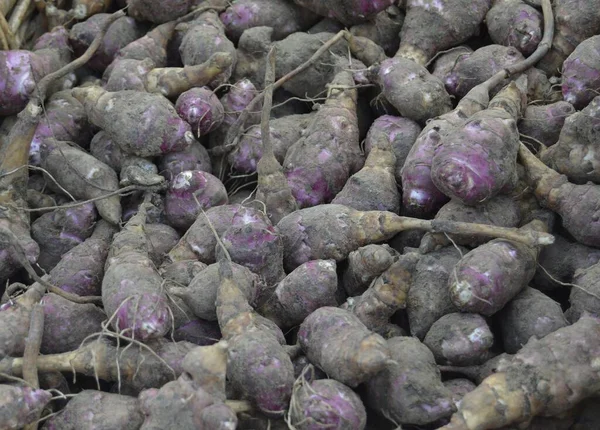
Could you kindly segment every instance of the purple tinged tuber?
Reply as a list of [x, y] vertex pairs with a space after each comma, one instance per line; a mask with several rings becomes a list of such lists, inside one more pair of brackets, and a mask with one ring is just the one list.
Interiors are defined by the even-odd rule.
[[450, 197], [455, 198], [468, 205], [476, 205], [495, 196], [517, 179], [517, 155], [519, 144], [519, 136], [516, 121], [524, 109], [526, 98], [522, 81], [518, 83], [512, 82], [490, 101], [488, 109], [476, 113], [460, 126], [440, 137], [441, 141], [435, 149], [431, 165], [431, 178], [437, 189]]
[[431, 351], [417, 339], [412, 337], [394, 337], [386, 341], [392, 357], [383, 370], [365, 383], [367, 405], [374, 409], [385, 417], [389, 417], [397, 423], [405, 424], [426, 425], [451, 414], [454, 409], [451, 392], [442, 384], [440, 371], [436, 368], [434, 357]]
[[68, 141], [73, 142], [83, 148], [89, 147], [91, 135], [87, 118], [83, 105], [66, 91], [61, 91], [53, 95], [45, 106], [45, 118], [38, 125], [30, 145], [29, 160], [30, 164], [38, 166], [41, 164], [40, 147], [43, 142], [46, 138], [54, 138], [60, 141]]
[[401, 171], [410, 150], [415, 142], [421, 131], [421, 127], [414, 121], [406, 118], [389, 115], [383, 115], [375, 120], [369, 129], [365, 141], [365, 152], [367, 157], [373, 147], [379, 146], [380, 139], [386, 139], [391, 143], [392, 149], [396, 157], [395, 178], [397, 183], [401, 184]]
[[190, 124], [192, 129], [197, 136], [205, 135], [219, 127], [223, 120], [224, 116], [224, 108], [214, 92], [205, 87], [200, 88], [193, 88], [181, 94], [177, 99], [175, 107], [180, 117]]
[[167, 297], [163, 287], [163, 280], [149, 257], [150, 246], [149, 241], [144, 232], [148, 204], [144, 200], [137, 214], [132, 217], [121, 231], [114, 236], [106, 264], [106, 268], [102, 284], [102, 299], [104, 307], [114, 329], [126, 336], [142, 341], [146, 341], [164, 336], [171, 328], [172, 320]]
[[562, 86], [561, 88], [564, 100], [570, 103], [577, 109], [584, 109], [592, 99], [597, 96], [600, 89], [600, 34], [589, 38], [580, 43], [564, 62], [562, 66]]
[[[73, 95], [84, 104], [91, 123], [103, 129], [112, 140], [126, 153], [143, 157], [159, 156], [166, 153], [184, 150], [192, 144], [194, 140], [190, 125], [181, 119], [170, 102], [161, 95], [135, 91], [108, 92], [98, 87], [91, 87], [73, 89]], [[127, 124], [123, 125], [124, 119]]]
[[40, 350], [41, 354], [54, 354], [76, 350], [84, 339], [93, 334], [102, 331], [102, 324], [107, 318], [106, 314], [99, 308], [92, 304], [80, 304], [72, 302], [55, 294], [49, 293], [42, 298], [41, 303], [43, 307], [44, 315], [44, 328]]
[[112, 224], [116, 225], [120, 222], [122, 211], [119, 195], [114, 195], [100, 199], [100, 197], [118, 190], [119, 184], [117, 176], [113, 169], [82, 150], [63, 142], [51, 138], [43, 141], [39, 151], [42, 158], [42, 166], [58, 183], [61, 187], [76, 198], [83, 199], [95, 199], [94, 204], [101, 217]]
[[290, 407], [289, 416], [290, 425], [299, 430], [316, 430], [324, 428], [339, 430], [362, 430], [366, 427], [367, 414], [364, 406], [359, 396], [351, 389], [345, 385], [333, 379], [323, 379], [308, 381], [301, 374], [295, 385]]
[[543, 17], [541, 13], [533, 7], [525, 3], [521, 0], [502, 0], [495, 3], [486, 15], [486, 23], [490, 37], [494, 43], [517, 48], [523, 55], [527, 56], [534, 52], [542, 37], [542, 27]]
[[4, 84], [0, 88], [0, 115], [5, 116], [19, 113], [27, 104], [29, 97], [36, 87], [36, 83], [45, 76], [57, 70], [69, 62], [70, 56], [69, 46], [66, 42], [64, 47], [59, 49], [45, 48], [34, 51], [16, 50], [1, 51], [0, 56], [0, 75]]
[[[497, 315], [498, 321], [501, 321], [500, 329], [505, 353], [515, 354], [533, 337], [540, 339], [558, 329], [568, 325], [567, 321], [559, 304], [543, 293], [534, 288], [526, 287], [505, 306]], [[572, 293], [579, 290], [573, 287]]]
[[23, 428], [36, 421], [46, 405], [50, 402], [52, 396], [51, 392], [24, 386], [13, 386], [4, 384], [0, 384], [0, 419], [3, 429], [10, 430], [15, 430]]
[[206, 172], [187, 170], [178, 174], [171, 180], [166, 194], [165, 203], [165, 211], [169, 224], [174, 227], [185, 231], [193, 224], [202, 211], [214, 206], [225, 205], [228, 201], [227, 192], [224, 186], [218, 178]]
[[[474, 249], [468, 253], [458, 262], [448, 280], [449, 294], [454, 305], [462, 312], [476, 312], [486, 316], [490, 316], [497, 312], [516, 295], [528, 285], [535, 273], [539, 249], [507, 240], [495, 239]], [[538, 221], [534, 221], [523, 228], [544, 229]]]
[[555, 18], [555, 26], [556, 30], [552, 42], [550, 51], [538, 63], [536, 67], [542, 70], [549, 76], [558, 76], [565, 60], [581, 42], [597, 34], [600, 29], [600, 16], [596, 13], [600, 8], [600, 0], [555, 0], [553, 3], [553, 10]]
[[359, 146], [359, 136], [357, 114], [357, 91], [350, 71], [341, 71], [331, 84], [344, 87], [340, 89], [332, 89], [325, 103], [315, 115], [313, 121], [302, 138], [289, 148], [283, 163], [284, 172], [291, 190], [300, 208], [304, 208], [330, 202], [337, 193], [341, 191], [349, 177], [361, 167], [364, 162]]
[[56, 415], [49, 418], [44, 425], [44, 430], [77, 430], [83, 428], [118, 428], [122, 430], [138, 430], [143, 422], [143, 418], [138, 399], [134, 397], [94, 390], [84, 390], [76, 395], [68, 402], [67, 406]]
[[[124, 16], [112, 23], [104, 36], [102, 43], [91, 59], [87, 64], [88, 67], [97, 72], [103, 72], [110, 64], [113, 61], [119, 50], [135, 40], [143, 36], [144, 32], [144, 27], [130, 16]], [[82, 22], [75, 24], [71, 30], [69, 36], [70, 43], [77, 56], [80, 56], [88, 47], [100, 31], [103, 24], [111, 15], [103, 12], [94, 15]]]
[[308, 0], [294, 0], [297, 4], [322, 16], [334, 19], [349, 27], [349, 26], [366, 21], [370, 16], [374, 15], [395, 3], [391, 0], [328, 0], [324, 1]]
[[518, 125], [519, 132], [525, 141], [534, 140], [534, 142], [540, 142], [548, 148], [558, 142], [560, 133], [567, 118], [577, 111], [570, 103], [563, 101], [559, 101], [554, 103], [543, 105], [530, 105], [525, 110], [523, 118], [520, 119]]
[[324, 306], [311, 313], [301, 325], [298, 334], [299, 343], [308, 359], [334, 379], [351, 387], [355, 387], [361, 383], [366, 382], [384, 369], [390, 357], [388, 348], [384, 339], [379, 335], [370, 331], [354, 314], [346, 310], [334, 307]]
[[157, 163], [160, 174], [164, 176], [170, 182], [175, 176], [184, 171], [202, 171], [208, 173], [212, 173], [212, 165], [208, 152], [200, 142], [194, 141], [190, 147], [182, 151], [173, 152], [163, 155]]
[[547, 149], [541, 148], [540, 158], [544, 163], [558, 172], [567, 176], [572, 183], [584, 184], [590, 181], [600, 184], [600, 157], [596, 149], [600, 142], [600, 96], [594, 98], [584, 109], [569, 116], [565, 120], [556, 144]]
[[81, 243], [86, 239], [92, 235], [94, 223], [96, 221], [97, 213], [93, 203], [87, 203], [72, 208], [58, 209], [42, 215], [32, 223], [31, 230], [32, 238], [40, 245], [40, 255], [37, 262], [44, 270], [51, 271], [59, 262], [62, 255]]
[[433, 353], [438, 364], [446, 364], [462, 366], [481, 364], [489, 359], [491, 354], [490, 349], [494, 342], [494, 336], [486, 321], [481, 315], [473, 313], [452, 313], [443, 316], [431, 326], [423, 342]]
[[225, 27], [226, 34], [234, 41], [239, 40], [245, 30], [255, 27], [267, 26], [273, 28], [273, 39], [279, 40], [298, 31], [304, 31], [317, 21], [318, 17], [313, 13], [306, 9], [285, 0], [236, 0], [223, 12], [220, 14], [220, 18]]
[[336, 294], [338, 283], [336, 271], [336, 262], [329, 260], [314, 260], [303, 264], [297, 268], [280, 281], [267, 301], [258, 309], [261, 314], [272, 320], [279, 326], [283, 328], [290, 328], [300, 324], [307, 316], [320, 307], [337, 305]]
[[113, 234], [117, 231], [116, 227], [101, 219], [96, 225], [94, 231], [90, 237], [63, 255], [57, 265], [49, 272], [50, 278], [49, 282], [67, 292], [83, 296], [100, 296], [102, 279], [104, 274], [104, 267]]

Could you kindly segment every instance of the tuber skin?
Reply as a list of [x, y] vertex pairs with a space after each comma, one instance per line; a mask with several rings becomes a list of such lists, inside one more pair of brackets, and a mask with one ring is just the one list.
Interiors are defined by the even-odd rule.
[[361, 37], [365, 37], [371, 40], [381, 47], [387, 55], [393, 55], [398, 49], [400, 42], [399, 34], [403, 24], [405, 16], [404, 12], [395, 5], [392, 5], [378, 13], [368, 21], [355, 25], [350, 28], [350, 33], [355, 36]]
[[[462, 43], [478, 32], [480, 24], [483, 20], [491, 5], [491, 1], [479, 0], [475, 2], [462, 0], [453, 0], [437, 6], [434, 2], [423, 2], [408, 0], [406, 4], [406, 18], [400, 34], [401, 44], [396, 56], [413, 60], [418, 64], [424, 65], [438, 52], [452, 47]], [[469, 15], [463, 12], [468, 9]]]
[[[521, 218], [520, 208], [517, 200], [511, 196], [498, 195], [482, 203], [475, 206], [467, 206], [456, 200], [452, 200], [444, 205], [435, 215], [435, 219], [440, 219], [494, 225], [506, 227], [516, 227], [519, 225]], [[451, 239], [454, 243], [474, 248], [486, 242], [485, 239], [475, 236], [471, 236], [436, 234], [426, 233], [421, 242], [419, 250], [423, 253], [427, 253], [439, 248], [451, 245]]]
[[[186, 287], [178, 287], [170, 288], [170, 294], [182, 299], [196, 317], [209, 321], [217, 321], [216, 303], [219, 281], [218, 273], [219, 267], [218, 262], [210, 265], [198, 273], [189, 283]], [[233, 279], [238, 287], [246, 296], [250, 304], [254, 304], [259, 286], [259, 279], [257, 275], [252, 273], [248, 268], [235, 263], [231, 263]]]
[[396, 163], [396, 157], [388, 140], [383, 140], [371, 149], [362, 169], [350, 177], [342, 189], [333, 199], [331, 203], [345, 205], [352, 208], [365, 211], [372, 210], [379, 210], [399, 213], [400, 207], [400, 193], [395, 179]]
[[577, 185], [569, 182], [566, 176], [562, 175], [547, 167], [528, 150], [522, 143], [519, 149], [519, 158], [522, 165], [526, 168], [528, 183], [534, 188], [534, 192], [539, 201], [541, 206], [554, 211], [561, 217], [563, 227], [581, 244], [600, 248], [600, 222], [596, 221], [600, 198], [600, 187], [591, 183], [584, 185]]
[[159, 270], [159, 272], [165, 281], [165, 286], [170, 303], [169, 305], [173, 315], [173, 327], [176, 329], [194, 321], [195, 317], [188, 305], [178, 296], [172, 292], [172, 288], [184, 288], [188, 286], [193, 278], [208, 266], [203, 263], [193, 260], [185, 260], [172, 263], [165, 262]]
[[465, 366], [481, 364], [488, 360], [491, 354], [490, 350], [494, 341], [494, 337], [489, 326], [482, 316], [474, 313], [452, 313], [443, 316], [433, 324], [422, 342], [434, 353], [437, 364], [447, 364], [459, 366]]
[[256, 209], [248, 208], [238, 204], [228, 205], [217, 206], [207, 209], [204, 214], [199, 215], [194, 223], [187, 231], [179, 242], [169, 253], [169, 257], [171, 261], [193, 260], [198, 260], [206, 264], [211, 264], [216, 262], [215, 251], [217, 244], [217, 240], [212, 230], [213, 227], [219, 237], [230, 227], [252, 223], [257, 223], [266, 229], [270, 224], [268, 218], [261, 212]]
[[200, 142], [196, 141], [189, 147], [182, 151], [174, 152], [163, 155], [157, 163], [160, 174], [170, 181], [177, 175], [184, 171], [202, 171], [208, 173], [212, 173], [212, 165], [208, 152]]
[[[509, 301], [528, 285], [535, 274], [539, 249], [514, 242], [500, 239], [496, 239], [482, 245], [466, 254], [457, 264], [448, 280], [448, 290], [453, 303], [461, 312], [476, 312], [486, 316], [492, 315], [500, 310]], [[541, 222], [536, 220], [521, 229], [536, 229], [541, 231], [546, 228]]]
[[492, 7], [488, 12], [485, 19], [489, 35], [494, 43], [506, 46], [511, 46], [517, 48], [523, 55], [527, 56], [534, 52], [541, 40], [542, 36], [543, 15], [533, 7], [525, 3], [521, 0], [502, 0], [494, 3]]
[[579, 0], [559, 0], [552, 3], [555, 20], [555, 26], [556, 30], [552, 42], [550, 51], [538, 62], [537, 67], [543, 71], [549, 76], [555, 76], [559, 75], [563, 63], [566, 59], [580, 43], [596, 34], [600, 31], [600, 17], [595, 13], [600, 7], [600, 0], [583, 1]]
[[376, 278], [367, 290], [361, 296], [350, 298], [343, 307], [352, 311], [363, 323], [369, 329], [378, 333], [386, 332], [389, 320], [395, 312], [406, 307], [407, 297], [411, 284], [413, 274], [416, 266], [421, 257], [419, 253], [411, 252], [400, 256], [389, 268]]
[[[332, 82], [340, 67], [348, 70], [348, 46], [344, 40], [340, 40], [319, 57], [319, 64], [313, 64], [301, 73], [283, 84], [283, 88], [299, 98], [313, 98], [322, 97], [326, 89], [326, 85]], [[327, 32], [312, 34], [301, 32], [296, 32], [282, 40], [275, 43], [276, 49], [276, 59], [277, 69], [275, 78], [279, 79], [307, 61], [325, 43], [336, 35]]]
[[278, 283], [272, 294], [258, 310], [264, 316], [275, 322], [278, 326], [285, 329], [299, 325], [309, 315], [318, 308], [325, 306], [337, 306], [336, 294], [338, 283], [335, 260], [314, 260], [303, 264], [294, 270]]
[[180, 230], [185, 231], [193, 224], [202, 211], [212, 207], [227, 204], [228, 200], [227, 192], [225, 187], [219, 179], [207, 172], [195, 170], [186, 170], [174, 176], [170, 183], [166, 193], [165, 202], [165, 214], [170, 225]]
[[91, 136], [89, 125], [85, 111], [82, 104], [70, 95], [70, 91], [61, 91], [53, 95], [45, 106], [46, 118], [39, 123], [30, 144], [29, 160], [30, 164], [37, 166], [41, 166], [40, 146], [46, 138], [54, 138], [60, 141], [68, 141], [73, 142], [83, 148], [89, 147]]
[[0, 115], [5, 116], [17, 114], [26, 107], [30, 96], [36, 89], [36, 84], [45, 76], [56, 71], [68, 63], [71, 59], [71, 51], [68, 39], [68, 32], [62, 27], [45, 34], [36, 41], [32, 51], [20, 50], [7, 50], [2, 52], [0, 56], [0, 76], [5, 82], [0, 93]]
[[562, 85], [561, 89], [564, 100], [570, 103], [577, 109], [583, 109], [597, 95], [600, 88], [600, 46], [600, 35], [589, 38], [580, 43], [564, 62], [562, 68]]
[[124, 395], [93, 390], [84, 390], [76, 395], [68, 402], [66, 407], [56, 415], [47, 420], [43, 428], [47, 430], [75, 430], [83, 428], [136, 430], [143, 424], [143, 415], [137, 398]]
[[[39, 151], [42, 158], [42, 167], [68, 192], [78, 199], [95, 199], [104, 195], [119, 190], [119, 184], [117, 176], [113, 169], [82, 150], [63, 142], [51, 138], [43, 141]], [[122, 211], [119, 195], [114, 195], [109, 197], [95, 200], [94, 204], [100, 216], [109, 223], [116, 225], [120, 222]]]
[[386, 341], [391, 354], [391, 360], [382, 371], [365, 383], [367, 405], [374, 409], [381, 414], [401, 424], [426, 425], [446, 416], [450, 416], [455, 409], [452, 400], [452, 393], [442, 384], [440, 371], [436, 367], [434, 357], [431, 351], [417, 339], [410, 337], [394, 337]]
[[[270, 137], [273, 147], [274, 156], [279, 163], [283, 163], [287, 152], [290, 147], [302, 137], [302, 135], [309, 126], [315, 114], [296, 114], [270, 120]], [[241, 173], [253, 173], [256, 171], [258, 162], [263, 153], [263, 147], [261, 131], [259, 125], [253, 125], [241, 136], [238, 145], [228, 154], [228, 162], [235, 170]]]
[[452, 392], [452, 397], [455, 407], [459, 406], [462, 399], [466, 394], [476, 388], [476, 385], [468, 379], [462, 378], [453, 379], [444, 381], [444, 386]]
[[423, 124], [428, 119], [442, 115], [450, 111], [452, 107], [450, 96], [446, 91], [442, 81], [428, 72], [426, 68], [410, 59], [396, 55], [369, 69], [370, 80], [375, 82], [381, 87], [387, 101], [393, 105], [402, 116]]
[[42, 298], [41, 302], [44, 312], [44, 328], [40, 350], [41, 354], [56, 354], [75, 350], [80, 346], [81, 342], [89, 336], [102, 330], [102, 322], [107, 319], [106, 314], [99, 308], [92, 304], [79, 304], [72, 302], [53, 293], [48, 293]]
[[367, 414], [364, 406], [359, 396], [347, 386], [333, 379], [323, 379], [307, 381], [303, 373], [296, 382], [289, 412], [290, 425], [299, 430], [310, 430], [322, 428], [327, 428], [339, 430], [345, 429], [352, 430], [362, 430], [366, 427]]
[[[440, 430], [472, 430], [484, 428], [492, 429], [527, 421], [536, 416], [548, 416], [557, 415], [571, 408], [581, 401], [594, 395], [600, 382], [592, 362], [599, 352], [600, 319], [585, 315], [575, 324], [560, 329], [539, 340], [531, 340], [509, 362], [502, 362], [498, 367], [498, 371], [487, 378], [474, 390], [466, 395], [448, 425]], [[547, 392], [543, 387], [555, 387]]]
[[342, 189], [351, 175], [363, 166], [364, 158], [360, 151], [357, 113], [357, 94], [351, 72], [343, 71], [336, 75], [331, 84], [345, 87], [341, 89], [332, 89], [325, 103], [315, 115], [313, 121], [302, 138], [290, 147], [283, 162], [284, 171], [292, 193], [301, 209], [330, 202]]
[[435, 59], [432, 70], [432, 74], [443, 81], [452, 73], [458, 61], [460, 61], [463, 57], [467, 57], [473, 54], [473, 49], [466, 45], [459, 45], [439, 54]]
[[104, 272], [104, 266], [108, 253], [112, 237], [117, 230], [116, 227], [101, 219], [96, 224], [92, 235], [84, 241], [63, 255], [57, 265], [49, 272], [50, 278], [50, 283], [65, 291], [82, 296], [97, 296], [101, 294], [101, 285]]
[[235, 82], [245, 78], [250, 80], [259, 89], [264, 89], [264, 81], [266, 65], [266, 58], [273, 45], [273, 36], [274, 28], [265, 26], [251, 27], [242, 33], [237, 45], [237, 59], [236, 66], [231, 77]]
[[247, 297], [238, 286], [232, 276], [231, 263], [221, 259], [219, 263], [220, 281], [216, 301], [218, 322], [224, 338], [228, 343], [227, 356], [227, 376], [235, 388], [239, 390], [264, 414], [274, 417], [281, 417], [287, 408], [292, 392], [294, 380], [294, 369], [290, 358], [283, 348], [275, 331], [266, 327], [263, 321], [270, 321], [257, 315], [248, 302]]
[[448, 294], [447, 284], [455, 266], [462, 256], [461, 252], [466, 252], [461, 248], [457, 249], [452, 246], [448, 246], [422, 256], [415, 268], [407, 299], [407, 313], [411, 335], [423, 340], [432, 325], [443, 316], [457, 311]]
[[437, 189], [451, 198], [455, 198], [468, 205], [476, 205], [495, 196], [516, 180], [517, 170], [516, 166], [519, 138], [516, 122], [525, 106], [526, 96], [522, 87], [523, 82], [518, 83], [512, 82], [490, 101], [488, 109], [476, 113], [460, 126], [441, 137], [442, 141], [435, 149], [431, 165], [431, 178]]
[[109, 253], [102, 285], [102, 300], [106, 313], [110, 318], [114, 315], [111, 324], [113, 328], [125, 336], [144, 341], [164, 336], [172, 326], [172, 318], [168, 308], [168, 299], [162, 286], [163, 280], [149, 257], [150, 243], [144, 231], [147, 208], [150, 203], [143, 202], [137, 214], [132, 217], [121, 231], [114, 236]]
[[498, 321], [501, 321], [500, 329], [505, 353], [515, 354], [533, 337], [539, 339], [559, 329], [568, 325], [559, 303], [554, 301], [543, 293], [533, 288], [526, 287], [505, 306], [497, 315]]
[[134, 19], [141, 21], [151, 21], [149, 22], [160, 24], [172, 21], [184, 15], [189, 11], [193, 4], [193, 0], [127, 0], [128, 12]]
[[225, 27], [219, 18], [217, 13], [211, 10], [203, 13], [194, 20], [189, 23], [190, 26], [183, 37], [179, 50], [182, 62], [186, 66], [198, 65], [205, 62], [215, 53], [228, 54], [230, 55], [231, 62], [224, 72], [219, 75], [216, 79], [212, 80], [209, 86], [214, 88], [227, 82], [231, 76], [237, 60], [237, 56], [235, 46], [227, 37], [225, 33]]
[[393, 249], [386, 245], [369, 244], [349, 253], [346, 263], [342, 271], [340, 279], [340, 285], [349, 297], [358, 296], [365, 292], [373, 280], [380, 275], [391, 266], [394, 261], [394, 253]]
[[4, 384], [0, 384], [0, 422], [2, 422], [4, 429], [11, 430], [15, 430], [20, 429], [36, 421], [46, 405], [49, 403], [52, 396], [51, 392], [24, 386], [13, 386]]
[[262, 302], [264, 295], [270, 292], [271, 287], [275, 285], [285, 277], [283, 266], [283, 243], [278, 230], [269, 223], [265, 226], [258, 223], [248, 223], [229, 227], [221, 236], [221, 242], [216, 249], [216, 256], [218, 261], [226, 252], [230, 257], [232, 261], [246, 267], [258, 275], [260, 280], [267, 288], [259, 292], [258, 302]]
[[573, 279], [573, 284], [577, 286], [572, 286], [569, 298], [570, 306], [566, 313], [567, 318], [569, 322], [573, 323], [580, 319], [586, 312], [596, 316], [600, 315], [600, 286], [597, 281], [597, 276], [600, 271], [600, 265], [597, 263], [584, 269], [577, 271]]
[[570, 103], [563, 101], [559, 101], [545, 105], [530, 105], [525, 110], [523, 118], [521, 118], [518, 125], [519, 131], [523, 138], [527, 140], [534, 139], [547, 147], [549, 147], [557, 143], [562, 128], [567, 118], [575, 112], [575, 108]]
[[180, 94], [176, 102], [175, 107], [180, 117], [190, 124], [197, 137], [206, 135], [220, 126], [224, 118], [224, 108], [214, 92], [205, 87], [193, 88]]
[[553, 290], [562, 287], [559, 283], [571, 283], [576, 272], [586, 269], [600, 261], [600, 250], [586, 246], [576, 242], [570, 241], [560, 235], [556, 235], [556, 241], [551, 245], [542, 249], [538, 258], [539, 265], [533, 280], [533, 285], [541, 291]]
[[165, 257], [180, 240], [180, 236], [178, 232], [168, 225], [159, 223], [154, 223], [150, 224], [147, 224], [144, 228], [149, 244], [149, 254], [151, 259], [157, 267], [160, 267]]
[[295, 3], [319, 15], [337, 20], [345, 26], [350, 27], [351, 25], [360, 23], [366, 21], [370, 16], [374, 15], [392, 5], [394, 2], [390, 0], [329, 0], [325, 1], [305, 0], [294, 0]]
[[[143, 36], [145, 28], [131, 17], [126, 16], [118, 19], [111, 24], [103, 39], [102, 43], [87, 65], [91, 69], [97, 72], [103, 72], [110, 64], [113, 61], [119, 50], [135, 40]], [[86, 50], [100, 31], [103, 24], [110, 16], [110, 14], [104, 13], [99, 13], [92, 16], [83, 22], [75, 24], [71, 30], [69, 36], [69, 41], [76, 55], [79, 56]]]
[[375, 120], [369, 129], [364, 144], [366, 156], [368, 156], [372, 148], [378, 146], [381, 139], [387, 139], [391, 144], [396, 160], [394, 173], [396, 182], [400, 184], [402, 180], [401, 171], [410, 150], [421, 132], [421, 128], [416, 122], [406, 118], [389, 115], [383, 115]]
[[0, 359], [10, 356], [22, 356], [24, 352], [30, 324], [32, 310], [36, 304], [38, 304], [45, 292], [44, 287], [38, 283], [34, 283], [25, 293], [13, 300], [8, 301], [0, 306], [0, 323], [3, 328], [0, 332]]
[[[460, 99], [466, 95], [472, 88], [488, 79], [498, 72], [524, 60], [523, 55], [515, 48], [511, 46], [493, 45], [487, 45], [471, 53], [466, 53], [459, 56], [456, 60], [452, 68], [442, 79], [447, 90], [450, 94]], [[508, 80], [505, 79], [495, 87], [491, 89], [492, 95], [508, 84]]]
[[220, 14], [220, 18], [225, 27], [226, 34], [234, 41], [238, 41], [246, 29], [257, 27], [266, 26], [273, 28], [272, 36], [274, 40], [279, 40], [298, 31], [303, 31], [312, 26], [318, 20], [318, 16], [308, 10], [290, 2], [283, 0], [235, 0], [225, 11]]
[[96, 210], [92, 202], [71, 208], [63, 209], [57, 209], [53, 211], [42, 215], [32, 223], [31, 230], [32, 238], [40, 245], [40, 253], [37, 264], [45, 270], [50, 271], [58, 264], [63, 254], [80, 244], [86, 239], [92, 235], [94, 223], [97, 215]]
[[367, 381], [384, 369], [390, 356], [385, 340], [379, 335], [369, 331], [359, 318], [349, 311], [334, 307], [324, 306], [311, 313], [301, 325], [298, 334], [299, 343], [308, 359], [331, 377], [344, 384], [353, 387]]
[[105, 77], [109, 77], [112, 69], [119, 61], [126, 59], [135, 60], [142, 60], [149, 59], [157, 67], [167, 67], [167, 49], [168, 43], [174, 33], [176, 22], [172, 21], [157, 26], [143, 36], [131, 42], [119, 50], [110, 66], [105, 71]]
[[496, 373], [500, 363], [506, 360], [510, 360], [513, 356], [507, 353], [503, 353], [487, 360], [484, 364], [460, 367], [454, 366], [437, 366], [443, 372], [449, 372], [462, 375], [470, 379], [478, 385], [486, 378], [494, 373]]
[[[149, 157], [158, 156], [166, 153], [184, 150], [192, 144], [194, 140], [190, 125], [178, 117], [175, 108], [162, 95], [133, 91], [108, 92], [98, 87], [88, 87], [73, 89], [73, 95], [84, 104], [90, 122], [104, 130], [111, 139], [126, 153], [143, 157]], [[123, 125], [124, 120], [128, 123]]]
[[600, 128], [600, 96], [594, 98], [584, 109], [569, 116], [565, 121], [556, 144], [546, 149], [542, 149], [540, 156], [541, 161], [558, 172], [567, 176], [572, 183], [584, 184], [590, 181], [600, 183], [600, 158], [596, 154], [595, 149], [600, 141], [596, 133]]

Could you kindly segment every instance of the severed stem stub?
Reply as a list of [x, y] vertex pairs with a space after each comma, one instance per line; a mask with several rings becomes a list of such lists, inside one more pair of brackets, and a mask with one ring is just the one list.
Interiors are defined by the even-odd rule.
[[270, 118], [272, 106], [273, 91], [275, 78], [275, 57], [276, 47], [273, 45], [267, 57], [267, 64], [265, 76], [265, 86], [261, 124], [262, 155], [257, 165], [258, 183], [256, 194], [256, 200], [264, 203], [267, 215], [274, 225], [285, 216], [297, 210], [297, 203], [291, 191], [281, 165], [275, 157], [270, 134]]

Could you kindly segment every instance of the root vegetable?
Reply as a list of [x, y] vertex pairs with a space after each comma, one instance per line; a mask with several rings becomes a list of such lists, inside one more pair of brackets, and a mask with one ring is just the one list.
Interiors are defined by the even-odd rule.
[[359, 318], [350, 312], [339, 308], [325, 306], [316, 310], [307, 317], [301, 325], [298, 337], [301, 346], [308, 359], [331, 377], [351, 387], [355, 387], [361, 383], [367, 381], [383, 370], [390, 356], [385, 340], [379, 335], [369, 331]]
[[442, 317], [432, 325], [423, 342], [433, 353], [438, 364], [447, 364], [465, 366], [483, 363], [489, 359], [491, 354], [490, 350], [494, 342], [494, 337], [488, 324], [481, 315], [469, 313], [452, 313]]
[[452, 400], [452, 393], [442, 384], [440, 371], [436, 367], [432, 352], [417, 339], [409, 337], [395, 337], [388, 340], [387, 344], [391, 353], [391, 360], [383, 370], [365, 383], [367, 405], [398, 423], [406, 424], [425, 425], [452, 414], [454, 407]]
[[[501, 362], [497, 372], [488, 377], [474, 390], [465, 396], [450, 423], [441, 430], [471, 430], [485, 428], [491, 429], [530, 420], [534, 416], [550, 416], [557, 415], [571, 408], [581, 401], [597, 393], [600, 381], [592, 363], [600, 347], [600, 321], [595, 317], [584, 316], [577, 323], [560, 329], [539, 340], [531, 340], [509, 362]], [[503, 408], [497, 407], [502, 402]]]

